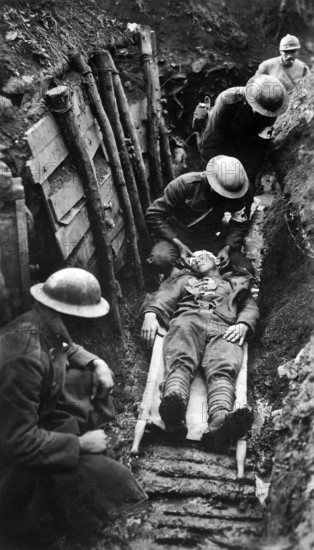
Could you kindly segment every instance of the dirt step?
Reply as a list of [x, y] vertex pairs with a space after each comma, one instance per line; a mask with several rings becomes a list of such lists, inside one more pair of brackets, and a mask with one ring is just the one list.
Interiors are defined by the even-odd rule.
[[[191, 548], [195, 550], [196, 547], [205, 550], [242, 550], [248, 547], [246, 536], [237, 539], [232, 532], [226, 536], [222, 536], [218, 539], [215, 535], [204, 535], [204, 533], [193, 533], [187, 529], [178, 529], [178, 528], [170, 530], [167, 528], [160, 528], [156, 533], [155, 540], [153, 544], [148, 547], [151, 549], [165, 548], [170, 549], [174, 548]], [[255, 539], [251, 534], [250, 540]]]
[[[230, 481], [237, 481], [237, 472], [228, 468], [223, 465], [211, 462], [204, 463], [194, 462], [194, 464], [190, 461], [174, 459], [157, 459], [153, 456], [150, 460], [145, 460], [139, 461], [139, 467], [143, 466], [147, 470], [158, 473], [158, 475], [168, 477], [180, 477], [191, 478], [212, 479]], [[246, 478], [246, 483], [254, 485], [255, 481], [253, 472], [248, 472]]]
[[225, 519], [237, 521], [261, 521], [263, 514], [262, 510], [248, 505], [245, 509], [241, 509], [238, 507], [224, 506], [226, 505], [214, 506], [209, 504], [207, 499], [196, 498], [194, 499], [186, 499], [174, 504], [169, 503], [163, 504], [158, 503], [158, 509], [156, 503], [156, 510], [160, 514], [185, 517], [185, 515], [203, 518], [210, 518]]
[[144, 472], [140, 472], [137, 476], [144, 489], [151, 497], [155, 495], [167, 495], [170, 499], [177, 495], [182, 496], [206, 496], [213, 500], [220, 500], [223, 502], [238, 502], [244, 499], [255, 500], [255, 488], [251, 485], [233, 481], [226, 481], [199, 479], [164, 477], [149, 471]]
[[205, 533], [211, 535], [216, 535], [218, 539], [222, 533], [226, 534], [227, 532], [237, 537], [247, 534], [254, 535], [258, 533], [261, 528], [254, 522], [237, 522], [232, 520], [228, 521], [228, 520], [200, 518], [193, 516], [170, 516], [163, 515], [159, 516], [155, 516], [153, 520], [157, 522], [158, 529], [160, 527], [165, 527], [177, 529], [182, 528], [187, 529], [192, 532], [201, 533]]
[[[148, 460], [151, 456], [154, 459], [174, 460], [192, 462], [199, 464], [216, 464], [228, 469], [236, 470], [236, 460], [235, 455], [230, 457], [228, 456], [208, 453], [197, 448], [178, 447], [162, 445], [149, 445], [143, 449], [145, 454], [144, 458]], [[252, 461], [248, 458], [246, 462], [246, 470], [248, 471], [252, 469]]]

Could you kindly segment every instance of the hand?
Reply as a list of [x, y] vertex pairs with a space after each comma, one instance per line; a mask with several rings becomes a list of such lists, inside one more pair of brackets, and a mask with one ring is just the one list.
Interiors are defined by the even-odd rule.
[[95, 430], [87, 432], [82, 436], [78, 437], [80, 450], [81, 453], [100, 453], [104, 451], [106, 447], [107, 436], [102, 429], [97, 429], [99, 430]]
[[112, 391], [114, 384], [113, 375], [106, 362], [99, 358], [93, 361], [94, 366], [93, 379], [92, 391], [91, 395], [91, 399], [94, 399], [97, 393], [101, 394], [104, 396]]
[[229, 263], [230, 259], [229, 254], [230, 256], [230, 251], [231, 247], [228, 245], [227, 245], [222, 249], [220, 251], [217, 257], [220, 261], [220, 268], [226, 268]]
[[188, 267], [190, 267], [188, 260], [188, 256], [189, 257], [193, 256], [193, 254], [189, 247], [183, 244], [179, 239], [175, 238], [174, 237], [173, 242], [178, 249], [179, 251], [179, 256], [184, 265]]
[[156, 334], [161, 328], [157, 319], [156, 313], [152, 312], [147, 312], [145, 315], [141, 330], [141, 336], [149, 345], [153, 345], [156, 335]]
[[247, 325], [243, 323], [238, 323], [240, 324], [233, 325], [228, 328], [225, 332], [223, 338], [224, 339], [228, 341], [234, 343], [238, 343], [240, 347], [241, 346], [243, 345], [246, 335], [248, 331], [248, 327]]

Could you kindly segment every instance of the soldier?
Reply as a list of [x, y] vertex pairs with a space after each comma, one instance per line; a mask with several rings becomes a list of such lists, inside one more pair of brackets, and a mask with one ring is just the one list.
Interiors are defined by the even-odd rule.
[[204, 371], [207, 390], [208, 420], [208, 429], [203, 436], [203, 440], [209, 450], [214, 450], [232, 439], [238, 439], [246, 433], [252, 421], [251, 412], [246, 408], [232, 412], [235, 396], [235, 381], [241, 367], [243, 356], [243, 344], [246, 337], [254, 332], [258, 316], [258, 309], [250, 291], [251, 275], [241, 268], [222, 277], [219, 273], [219, 261], [212, 253], [205, 251], [197, 251], [190, 260], [192, 272], [184, 270], [166, 280], [157, 292], [147, 295], [141, 311], [145, 315], [140, 335], [151, 345], [161, 326], [169, 329], [164, 341], [164, 359], [167, 376], [159, 412], [167, 430], [175, 437], [184, 438], [187, 432], [185, 419], [191, 384], [196, 371], [200, 366]]
[[251, 204], [257, 175], [263, 165], [270, 143], [272, 128], [278, 116], [283, 114], [288, 106], [287, 92], [279, 80], [273, 76], [265, 75], [251, 77], [245, 87], [233, 87], [222, 92], [217, 98], [214, 106], [210, 111], [206, 108], [196, 110], [194, 118], [194, 127], [197, 121], [196, 129], [199, 133], [198, 146], [202, 159], [206, 163], [217, 155], [227, 155], [237, 158], [242, 164], [250, 181], [251, 198], [248, 202], [248, 207]]
[[[203, 248], [217, 255], [221, 262], [221, 267], [226, 267], [229, 262], [251, 269], [251, 264], [240, 252], [248, 227], [248, 214], [245, 208], [245, 198], [249, 185], [247, 176], [242, 165], [237, 159], [221, 155], [214, 158], [207, 164], [206, 171], [189, 173], [178, 177], [167, 186], [162, 197], [156, 200], [148, 209], [146, 213], [146, 221], [150, 231], [159, 241], [153, 248], [148, 262], [158, 270], [168, 275], [179, 258], [186, 266], [188, 257], [195, 251]], [[231, 212], [231, 219], [227, 225], [223, 222], [225, 212]]]
[[301, 46], [298, 37], [288, 34], [281, 39], [279, 47], [280, 56], [263, 61], [259, 66], [256, 75], [268, 75], [276, 77], [285, 87], [288, 92], [292, 91], [294, 87], [302, 78], [308, 74], [309, 70], [308, 66], [297, 58], [298, 52]]
[[1, 527], [8, 535], [42, 543], [57, 531], [95, 528], [109, 519], [113, 519], [129, 506], [145, 499], [145, 494], [127, 468], [105, 456], [107, 440], [103, 427], [108, 418], [108, 398], [113, 386], [113, 377], [108, 365], [100, 358], [72, 342], [64, 323], [73, 317], [94, 318], [106, 315], [110, 306], [101, 296], [99, 284], [92, 274], [77, 268], [66, 268], [51, 275], [46, 282], [31, 286], [31, 293], [35, 300], [33, 309], [11, 322], [1, 330], [0, 345], [0, 509]]

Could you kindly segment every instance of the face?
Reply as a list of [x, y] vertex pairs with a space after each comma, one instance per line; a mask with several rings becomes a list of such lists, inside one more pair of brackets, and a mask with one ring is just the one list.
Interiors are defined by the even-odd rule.
[[295, 59], [296, 59], [298, 51], [296, 49], [294, 50], [288, 50], [284, 51], [282, 50], [280, 51], [281, 55], [281, 58], [284, 66], [291, 67], [293, 64]]
[[205, 275], [212, 270], [216, 269], [216, 265], [215, 258], [212, 257], [204, 253], [204, 254], [199, 255], [191, 258], [190, 262], [191, 268], [194, 272], [195, 274], [200, 275]]

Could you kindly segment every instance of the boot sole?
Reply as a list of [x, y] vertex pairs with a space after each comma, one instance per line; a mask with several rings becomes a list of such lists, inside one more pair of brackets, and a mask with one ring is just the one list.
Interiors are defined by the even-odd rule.
[[238, 409], [227, 416], [222, 424], [216, 428], [211, 429], [203, 434], [202, 442], [208, 450], [212, 450], [216, 453], [215, 449], [220, 449], [225, 447], [227, 443], [233, 440], [237, 440], [245, 436], [253, 422], [253, 413], [249, 408], [245, 407], [245, 408]]
[[181, 396], [177, 394], [169, 394], [163, 398], [161, 404], [159, 408], [159, 412], [160, 416], [164, 423], [166, 427], [167, 432], [172, 433], [175, 438], [185, 439], [188, 431], [186, 427], [185, 422], [186, 407], [183, 401]]

